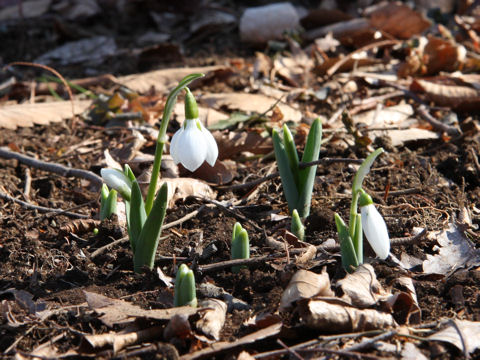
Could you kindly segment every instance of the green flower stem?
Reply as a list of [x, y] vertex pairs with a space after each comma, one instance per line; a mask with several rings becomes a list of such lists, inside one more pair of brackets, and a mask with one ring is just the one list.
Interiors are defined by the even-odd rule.
[[363, 264], [363, 232], [361, 220], [361, 215], [357, 213], [355, 220], [355, 230], [353, 238], [353, 245], [356, 253], [357, 259], [359, 264]]
[[185, 77], [179, 82], [178, 86], [171, 91], [167, 99], [165, 106], [157, 140], [154, 162], [149, 186], [145, 204], [146, 215], [148, 215], [152, 208], [159, 176], [160, 169], [163, 151], [166, 141], [166, 133], [171, 114], [177, 99], [178, 94], [189, 84], [196, 79], [204, 76], [204, 74], [197, 73], [199, 74], [191, 74]]

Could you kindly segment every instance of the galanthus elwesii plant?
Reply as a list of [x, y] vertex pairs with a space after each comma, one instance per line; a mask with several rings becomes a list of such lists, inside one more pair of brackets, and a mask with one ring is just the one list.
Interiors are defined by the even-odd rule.
[[[249, 237], [247, 231], [242, 227], [240, 223], [236, 222], [234, 226], [232, 235], [231, 250], [231, 259], [250, 259], [250, 250]], [[241, 266], [232, 266], [232, 272], [237, 273], [241, 270]]]
[[174, 294], [174, 306], [177, 307], [184, 306], [188, 306], [197, 307], [197, 301], [194, 275], [192, 270], [188, 268], [188, 266], [184, 264], [181, 264], [177, 271], [175, 283]]
[[185, 168], [193, 172], [198, 168], [206, 161], [210, 166], [214, 166], [218, 155], [218, 148], [214, 138], [210, 132], [203, 126], [199, 119], [198, 108], [194, 97], [188, 88], [185, 88], [186, 92], [185, 101], [185, 120], [182, 126], [174, 135], [171, 141], [170, 152], [175, 164], [181, 163]]
[[168, 190], [166, 183], [161, 186], [149, 215], [147, 216], [141, 191], [137, 181], [129, 166], [125, 165], [124, 172], [116, 169], [101, 169], [101, 175], [105, 182], [120, 193], [125, 202], [127, 225], [130, 243], [134, 256], [134, 268], [135, 272], [141, 272], [144, 265], [152, 270], [157, 247], [166, 211]]
[[[348, 228], [339, 214], [335, 213], [335, 221], [339, 237], [343, 267], [348, 271], [351, 271], [359, 265], [363, 263], [363, 232], [377, 256], [382, 259], [386, 259], [389, 253], [390, 247], [390, 242], [386, 225], [382, 217], [376, 209], [373, 204], [372, 198], [362, 189], [363, 180], [368, 173], [374, 161], [384, 150], [380, 148], [369, 155], [363, 162], [355, 175], [352, 187], [352, 201], [350, 209], [349, 225]], [[358, 214], [358, 205], [361, 209], [361, 214]]]
[[[177, 87], [171, 91], [167, 99], [158, 136], [152, 173], [145, 202], [135, 176], [127, 164], [124, 171], [106, 168], [101, 170], [102, 177], [107, 185], [117, 191], [125, 199], [126, 208], [127, 226], [132, 250], [134, 254], [134, 270], [140, 273], [145, 266], [152, 269], [166, 211], [168, 190], [167, 183], [162, 184], [155, 198], [163, 150], [167, 139], [166, 133], [170, 117], [178, 95], [192, 81], [204, 75], [202, 74], [191, 74], [182, 79]], [[177, 139], [182, 147], [180, 157], [174, 156], [182, 162], [188, 163], [190, 168], [199, 161], [198, 153], [203, 154], [202, 163], [205, 159], [210, 163], [214, 163], [218, 153], [213, 137], [207, 142], [205, 134], [212, 135], [198, 122], [192, 121], [202, 134], [203, 142], [198, 141], [197, 134], [183, 130], [187, 135], [182, 141], [182, 136]], [[198, 111], [195, 100], [188, 89], [185, 104], [187, 119], [194, 120], [192, 113], [198, 117]], [[189, 147], [190, 153], [184, 150], [192, 141], [196, 143], [196, 147]], [[213, 146], [210, 140], [213, 140]]]
[[[301, 167], [298, 155], [292, 134], [285, 124], [283, 127], [283, 139], [280, 138], [278, 131], [274, 129], [272, 133], [275, 156], [281, 179], [284, 192], [288, 205], [290, 214], [295, 208], [298, 212], [298, 215], [302, 218], [306, 218], [309, 214], [310, 210], [312, 193], [316, 174], [317, 165]], [[308, 135], [301, 162], [306, 163], [317, 161], [319, 157], [322, 135], [322, 121], [318, 118], [313, 122]]]

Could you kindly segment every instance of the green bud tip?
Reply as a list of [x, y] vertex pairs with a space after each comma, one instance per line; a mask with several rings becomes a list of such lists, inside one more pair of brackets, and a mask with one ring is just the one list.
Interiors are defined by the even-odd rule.
[[373, 201], [370, 195], [369, 195], [362, 189], [358, 191], [360, 192], [359, 200], [358, 205], [359, 203], [359, 207], [361, 207], [374, 204], [373, 203]]
[[186, 93], [185, 98], [185, 117], [187, 120], [196, 119], [199, 117], [198, 107], [195, 99], [193, 95], [188, 87], [185, 88]]

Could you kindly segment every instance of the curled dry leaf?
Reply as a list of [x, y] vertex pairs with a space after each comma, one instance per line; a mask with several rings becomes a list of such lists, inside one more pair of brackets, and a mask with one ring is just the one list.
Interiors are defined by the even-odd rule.
[[377, 280], [373, 267], [369, 264], [362, 264], [353, 273], [349, 274], [343, 279], [338, 281], [337, 284], [340, 287], [344, 294], [342, 299], [354, 306], [365, 308], [375, 305], [380, 299], [384, 299], [388, 294]]
[[86, 233], [91, 231], [96, 227], [98, 227], [101, 223], [101, 221], [92, 219], [76, 219], [61, 227], [60, 228], [60, 232], [64, 234], [70, 234], [68, 233], [79, 234]]
[[298, 255], [295, 259], [295, 263], [298, 265], [305, 264], [312, 260], [315, 256], [317, 252], [317, 250], [315, 246], [311, 245], [309, 245], [305, 251], [299, 256]]
[[200, 180], [192, 178], [166, 178], [159, 181], [160, 185], [164, 182], [166, 182], [168, 187], [168, 208], [172, 208], [177, 200], [182, 200], [190, 196], [194, 196], [202, 198], [211, 199], [215, 199], [216, 194], [208, 184]]
[[122, 300], [112, 299], [102, 295], [90, 292], [84, 291], [85, 296], [89, 307], [97, 313], [101, 315], [99, 319], [106, 325], [109, 327], [119, 324], [124, 324], [133, 322], [137, 318], [145, 318], [159, 320], [168, 320], [178, 314], [189, 316], [196, 313], [197, 309], [187, 306], [168, 309], [161, 309], [145, 310], [138, 306]]
[[219, 340], [221, 331], [224, 325], [226, 316], [227, 306], [225, 302], [215, 299], [208, 299], [201, 302], [201, 307], [206, 308], [200, 318], [196, 323], [197, 329], [201, 331], [206, 335], [215, 339], [215, 340]]
[[410, 89], [415, 92], [425, 93], [428, 99], [440, 106], [448, 106], [463, 111], [476, 110], [480, 109], [480, 91], [477, 90], [468, 86], [460, 85], [456, 85], [455, 83], [444, 78], [432, 78], [427, 80], [416, 79], [410, 84]]
[[187, 314], [179, 313], [173, 316], [172, 316], [169, 322], [165, 328], [163, 332], [163, 337], [164, 335], [165, 340], [169, 341], [173, 338], [184, 338], [191, 334], [191, 329]]
[[323, 331], [328, 331], [328, 333], [338, 333], [355, 332], [378, 329], [382, 329], [395, 326], [396, 324], [392, 315], [371, 309], [359, 309], [352, 307], [347, 304], [329, 302], [324, 300], [306, 300], [300, 302], [297, 308], [300, 314], [302, 322], [307, 326], [316, 330]]
[[299, 300], [311, 298], [317, 295], [320, 296], [333, 296], [334, 294], [330, 287], [330, 279], [325, 267], [320, 275], [313, 272], [305, 270], [299, 270], [294, 274], [282, 295], [281, 301], [279, 309], [281, 311], [288, 309], [293, 303]]
[[146, 342], [151, 340], [160, 338], [162, 334], [163, 327], [153, 327], [144, 330], [128, 332], [126, 333], [112, 333], [93, 335], [86, 335], [85, 340], [94, 348], [102, 348], [106, 346], [113, 346], [114, 354], [128, 346], [139, 343]]
[[387, 299], [387, 303], [391, 309], [396, 322], [402, 325], [407, 324], [413, 325], [421, 323], [421, 309], [418, 303], [416, 292], [411, 278], [404, 276], [396, 279], [396, 282], [402, 290], [394, 294]]
[[429, 336], [428, 339], [446, 342], [452, 344], [462, 351], [466, 355], [471, 353], [480, 348], [480, 322], [474, 322], [466, 320], [460, 320], [456, 319], [454, 320], [450, 320], [445, 328], [434, 334]]

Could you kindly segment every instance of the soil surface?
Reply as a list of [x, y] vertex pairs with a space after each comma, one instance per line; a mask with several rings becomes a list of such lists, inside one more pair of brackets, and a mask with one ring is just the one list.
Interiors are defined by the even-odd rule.
[[[265, 176], [268, 166], [277, 171], [272, 157], [245, 156], [231, 157], [236, 164], [232, 180], [225, 184], [210, 184], [217, 195], [215, 201], [194, 197], [178, 200], [167, 212], [166, 225], [198, 210], [197, 215], [163, 231], [154, 269], [141, 274], [134, 274], [132, 254], [128, 241], [125, 226], [116, 218], [99, 222], [99, 189], [95, 184], [77, 177], [67, 177], [11, 159], [0, 158], [0, 189], [2, 193], [35, 206], [63, 210], [58, 212], [26, 207], [7, 198], [0, 198], [0, 351], [5, 357], [32, 358], [29, 354], [43, 344], [53, 344], [58, 354], [76, 351], [68, 356], [83, 358], [176, 358], [208, 347], [212, 341], [194, 329], [195, 318], [189, 320], [193, 329], [167, 340], [163, 335], [128, 346], [115, 355], [111, 345], [86, 348], [85, 336], [112, 332], [119, 333], [124, 328], [120, 323], [109, 328], [86, 301], [86, 292], [99, 294], [136, 305], [145, 310], [173, 308], [173, 290], [160, 280], [156, 269], [173, 278], [179, 263], [188, 263], [195, 272], [198, 300], [215, 297], [225, 300], [225, 296], [208, 293], [201, 285], [213, 284], [237, 300], [236, 306], [230, 306], [218, 341], [233, 342], [277, 322], [282, 321], [282, 331], [205, 357], [232, 359], [244, 350], [254, 356], [320, 338], [325, 349], [339, 350], [359, 342], [364, 337], [327, 339], [333, 332], [308, 329], [296, 311], [278, 312], [281, 297], [293, 274], [302, 268], [320, 274], [324, 268], [334, 283], [345, 276], [338, 248], [324, 245], [331, 239], [338, 240], [333, 213], [337, 212], [347, 220], [351, 199], [350, 188], [358, 165], [355, 160], [364, 159], [372, 148], [383, 146], [386, 151], [374, 164], [364, 184], [385, 219], [392, 241], [391, 256], [385, 261], [377, 260], [372, 250], [365, 243], [365, 260], [372, 265], [383, 288], [391, 292], [403, 290], [398, 278], [406, 276], [412, 278], [422, 320], [410, 324], [392, 309], [397, 324], [416, 329], [418, 337], [436, 329], [449, 318], [480, 322], [479, 266], [462, 266], [449, 274], [426, 274], [421, 263], [439, 252], [439, 241], [427, 234], [457, 226], [475, 249], [480, 249], [480, 210], [476, 208], [480, 194], [479, 166], [480, 138], [478, 130], [465, 132], [459, 136], [444, 136], [437, 139], [412, 141], [393, 147], [389, 136], [377, 137], [369, 149], [355, 143], [351, 134], [329, 132], [326, 125], [320, 158], [349, 159], [353, 161], [321, 163], [318, 167], [310, 214], [306, 221], [306, 242], [300, 243], [285, 233], [291, 226], [279, 176], [253, 186], [236, 186]], [[50, 124], [0, 131], [0, 145], [33, 158], [99, 174], [104, 163], [104, 150], [121, 149], [132, 137], [132, 127], [106, 128], [81, 117]], [[194, 39], [181, 64], [196, 65], [225, 64], [225, 60], [243, 58], [243, 65], [225, 78], [205, 83], [195, 89], [198, 94], [247, 91], [254, 50], [240, 44], [237, 50], [203, 39]], [[252, 258], [269, 255], [268, 260], [251, 262], [237, 274], [220, 264], [230, 259], [230, 245], [233, 225], [239, 221], [250, 235]], [[423, 340], [415, 343], [426, 358], [447, 359], [463, 358], [462, 351], [448, 343]], [[382, 342], [385, 346], [370, 346], [359, 351], [371, 358], [393, 357], [386, 345], [399, 346], [413, 339], [392, 335]], [[321, 113], [328, 119], [339, 109], [339, 101], [300, 103], [303, 110]], [[139, 330], [157, 326], [164, 330], [168, 322], [142, 318], [135, 323]], [[44, 37], [37, 50], [27, 53], [29, 61], [53, 46]], [[459, 113], [458, 123], [478, 126], [479, 116]], [[126, 69], [119, 61], [114, 67], [115, 75], [141, 71], [137, 63]], [[297, 260], [309, 244], [317, 246], [316, 255], [304, 262]], [[146, 154], [154, 154], [155, 137], [148, 137], [141, 150]], [[69, 75], [86, 76], [81, 67], [60, 70]], [[397, 261], [409, 257], [419, 261], [407, 269]], [[296, 358], [312, 358], [329, 354], [311, 351]], [[365, 98], [366, 84], [359, 80], [358, 96]], [[169, 125], [169, 136], [179, 128], [180, 118]], [[289, 358], [289, 351], [271, 354], [270, 358]], [[157, 68], [173, 67], [179, 63], [168, 60]], [[22, 59], [7, 52], [3, 59], [9, 61]], [[44, 309], [54, 310], [44, 319], [37, 314]], [[304, 140], [298, 131], [298, 150], [303, 149]], [[232, 44], [239, 44], [237, 34], [227, 37]], [[348, 358], [349, 354], [331, 353], [333, 357]], [[250, 326], [255, 316], [266, 318]], [[342, 97], [341, 88], [330, 95]], [[475, 350], [471, 358], [480, 357], [480, 350]], [[52, 352], [37, 357], [54, 358]], [[48, 26], [39, 21], [38, 30]], [[180, 174], [191, 176], [185, 169]], [[241, 132], [242, 127], [229, 130]], [[423, 228], [423, 235], [415, 236]]]

